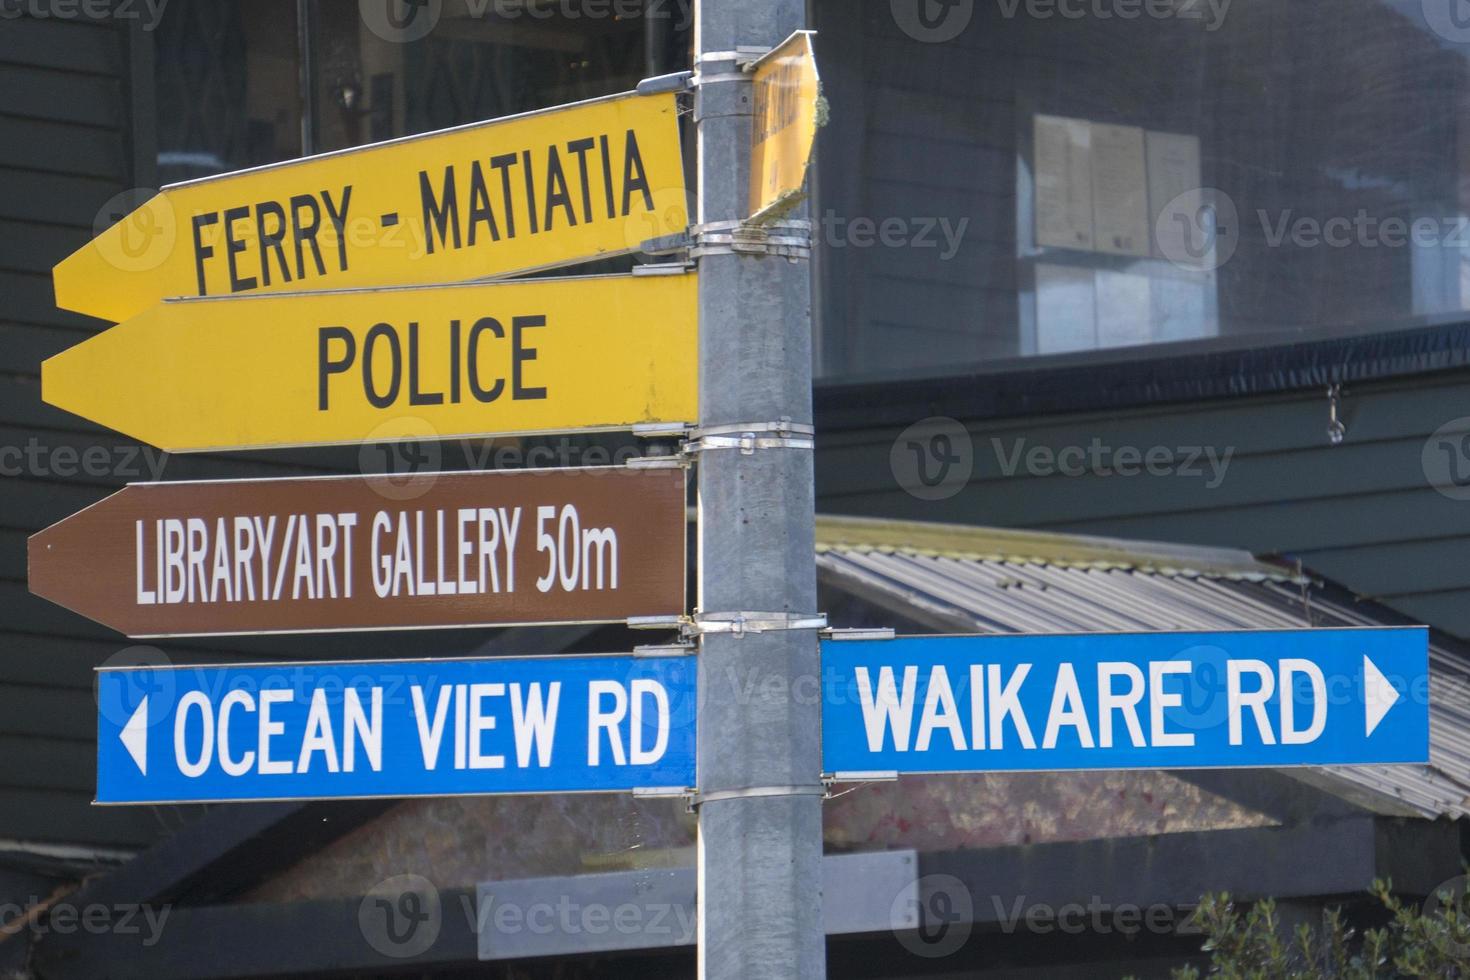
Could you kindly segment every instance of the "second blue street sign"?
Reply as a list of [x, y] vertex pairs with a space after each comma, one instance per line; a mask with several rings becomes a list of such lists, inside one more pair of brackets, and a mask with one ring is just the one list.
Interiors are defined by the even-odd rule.
[[1321, 630], [1271, 632], [969, 636], [823, 642], [823, 751], [825, 772], [841, 777], [923, 773], [1302, 766], [1428, 763], [1429, 757], [1428, 655], [1425, 629]]

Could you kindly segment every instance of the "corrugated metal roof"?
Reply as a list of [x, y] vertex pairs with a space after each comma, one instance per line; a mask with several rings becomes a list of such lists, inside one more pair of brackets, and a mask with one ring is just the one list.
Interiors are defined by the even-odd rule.
[[[1211, 630], [1395, 625], [1398, 621], [1369, 604], [1355, 604], [1288, 567], [1261, 561], [1244, 552], [941, 525], [842, 518], [818, 519], [818, 569], [823, 583], [903, 620], [945, 633], [1054, 633], [1098, 631]], [[1294, 776], [1383, 813], [1432, 817], [1470, 817], [1470, 664], [1435, 639], [1431, 644], [1431, 765], [1288, 770]]]

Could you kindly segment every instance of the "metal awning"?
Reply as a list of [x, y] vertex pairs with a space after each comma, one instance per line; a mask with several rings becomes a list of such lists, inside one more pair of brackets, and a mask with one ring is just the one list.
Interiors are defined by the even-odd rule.
[[[1361, 602], [1300, 569], [1258, 559], [1241, 551], [944, 525], [849, 518], [819, 518], [817, 531], [819, 575], [822, 585], [920, 628], [947, 633], [1049, 633], [1160, 630], [1211, 630], [1402, 625], [1402, 618], [1369, 602]], [[1452, 642], [1431, 634], [1431, 764], [1427, 766], [1361, 767], [1291, 770], [1289, 774], [1387, 815], [1457, 818], [1470, 815], [1470, 660]]]

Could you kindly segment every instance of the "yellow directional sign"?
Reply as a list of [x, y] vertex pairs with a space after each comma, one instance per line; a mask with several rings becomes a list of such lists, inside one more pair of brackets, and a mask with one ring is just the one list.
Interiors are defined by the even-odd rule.
[[162, 299], [466, 281], [554, 267], [635, 250], [645, 240], [684, 231], [689, 216], [667, 202], [683, 200], [684, 179], [674, 95], [622, 95], [168, 187], [54, 269], [58, 306], [117, 322], [135, 316]]
[[56, 406], [172, 452], [338, 444], [407, 438], [483, 436], [630, 428], [637, 424], [697, 421], [697, 288], [694, 274], [521, 280], [502, 283], [169, 301], [43, 362], [43, 399]]
[[801, 199], [817, 129], [822, 123], [821, 87], [812, 40], [815, 32], [800, 31], [755, 64], [755, 105], [753, 117], [750, 204], [752, 215], [758, 219]]

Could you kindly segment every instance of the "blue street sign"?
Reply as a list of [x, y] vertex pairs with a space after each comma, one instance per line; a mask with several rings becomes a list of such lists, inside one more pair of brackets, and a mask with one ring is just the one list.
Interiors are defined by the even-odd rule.
[[684, 789], [694, 785], [696, 665], [693, 657], [647, 658], [614, 656], [123, 669], [98, 672], [98, 803], [200, 802]]
[[1420, 628], [1195, 633], [965, 636], [823, 642], [823, 770], [838, 777], [898, 773], [1306, 766], [1428, 763], [1429, 755], [1427, 630]]

